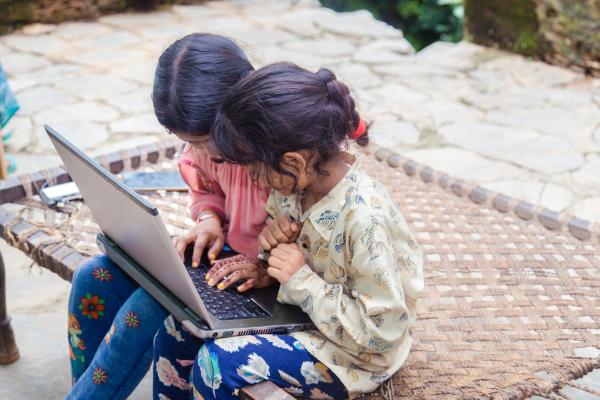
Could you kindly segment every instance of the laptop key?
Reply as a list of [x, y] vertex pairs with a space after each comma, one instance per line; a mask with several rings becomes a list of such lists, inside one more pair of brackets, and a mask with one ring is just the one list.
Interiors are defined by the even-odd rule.
[[219, 315], [221, 318], [222, 319], [235, 319], [236, 317], [233, 313], [227, 312], [222, 312], [224, 313], [220, 313]]
[[252, 317], [252, 314], [249, 312], [243, 307], [242, 306], [239, 310], [239, 314], [244, 318], [248, 318]]

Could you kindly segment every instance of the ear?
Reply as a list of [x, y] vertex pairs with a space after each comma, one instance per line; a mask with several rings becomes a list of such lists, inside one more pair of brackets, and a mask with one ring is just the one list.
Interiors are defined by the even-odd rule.
[[307, 164], [306, 160], [301, 153], [297, 152], [288, 152], [283, 154], [281, 162], [281, 167], [285, 170], [292, 173], [296, 176], [300, 175], [300, 174], [306, 170]]

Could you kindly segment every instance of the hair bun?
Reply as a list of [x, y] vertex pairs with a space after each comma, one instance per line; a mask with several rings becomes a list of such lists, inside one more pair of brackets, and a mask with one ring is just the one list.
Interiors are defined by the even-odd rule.
[[315, 75], [322, 81], [327, 84], [332, 81], [334, 81], [337, 79], [334, 73], [330, 70], [326, 68], [320, 68], [316, 73]]
[[346, 116], [348, 123], [348, 127], [346, 133], [346, 137], [354, 140], [360, 145], [364, 146], [368, 144], [368, 127], [356, 110], [354, 100], [347, 85], [337, 79], [336, 75], [329, 68], [321, 68], [314, 74], [321, 82], [325, 84], [329, 98], [340, 106]]

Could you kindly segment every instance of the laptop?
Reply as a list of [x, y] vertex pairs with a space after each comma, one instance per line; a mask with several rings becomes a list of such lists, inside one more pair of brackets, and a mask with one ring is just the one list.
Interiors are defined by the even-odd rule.
[[157, 208], [149, 201], [130, 189], [55, 130], [46, 125], [45, 129], [71, 178], [75, 181], [84, 200], [94, 216], [102, 232], [97, 238], [99, 248], [160, 303], [191, 333], [202, 339], [257, 334], [275, 333], [279, 334], [314, 328], [310, 318], [298, 307], [276, 302], [278, 284], [262, 289], [254, 289], [246, 293], [240, 293], [233, 287], [222, 291], [207, 284], [204, 277], [210, 266], [205, 255], [199, 268], [191, 268], [191, 248], [186, 252], [185, 263], [178, 255]]

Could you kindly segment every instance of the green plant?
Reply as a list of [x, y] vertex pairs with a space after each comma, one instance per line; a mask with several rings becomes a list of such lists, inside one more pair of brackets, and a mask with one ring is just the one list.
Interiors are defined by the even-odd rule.
[[439, 40], [455, 42], [462, 40], [463, 7], [462, 0], [320, 0], [323, 5], [339, 11], [352, 11], [362, 9], [367, 9], [377, 18], [389, 24], [402, 30], [406, 38], [418, 51], [431, 43]]

